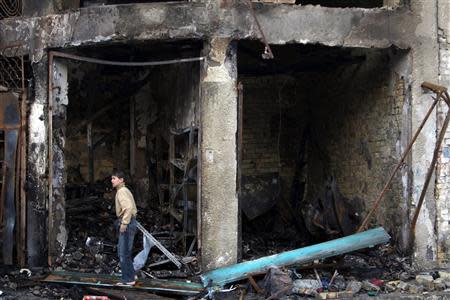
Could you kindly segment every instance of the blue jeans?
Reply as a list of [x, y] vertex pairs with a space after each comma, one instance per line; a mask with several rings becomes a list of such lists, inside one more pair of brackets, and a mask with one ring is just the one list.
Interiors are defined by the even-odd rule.
[[118, 253], [122, 275], [122, 282], [130, 282], [134, 281], [135, 273], [133, 266], [132, 253], [134, 238], [136, 231], [137, 227], [136, 226], [136, 222], [135, 218], [132, 218], [130, 223], [128, 224], [125, 232], [121, 233], [120, 230], [120, 222], [118, 222], [118, 232], [119, 236], [118, 245]]

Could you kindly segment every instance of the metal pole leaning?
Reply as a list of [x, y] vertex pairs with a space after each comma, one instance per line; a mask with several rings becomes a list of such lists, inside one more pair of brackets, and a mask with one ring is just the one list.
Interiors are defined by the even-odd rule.
[[383, 197], [391, 184], [394, 177], [397, 172], [402, 165], [407, 156], [411, 150], [413, 145], [424, 126], [430, 115], [440, 99], [441, 93], [439, 93], [438, 96], [434, 101], [416, 132], [411, 141], [405, 150], [400, 160], [394, 169], [389, 178], [382, 191], [375, 202], [372, 208], [367, 215], [356, 232], [360, 232], [364, 231], [372, 215], [376, 211], [380, 204]]
[[180, 269], [182, 265], [180, 261], [170, 252], [158, 241], [138, 222], [137, 223], [137, 227], [144, 235], [147, 238], [159, 249], [160, 249], [163, 254], [171, 261]]
[[415, 228], [420, 211], [424, 201], [425, 195], [433, 173], [434, 172], [436, 163], [439, 155], [439, 151], [443, 141], [449, 124], [450, 118], [450, 99], [445, 91], [445, 97], [439, 94], [445, 101], [449, 107], [447, 114], [442, 127], [437, 141], [435, 147], [432, 160], [430, 164], [422, 190], [419, 199], [418, 203], [411, 225], [411, 233], [414, 234], [415, 232]]

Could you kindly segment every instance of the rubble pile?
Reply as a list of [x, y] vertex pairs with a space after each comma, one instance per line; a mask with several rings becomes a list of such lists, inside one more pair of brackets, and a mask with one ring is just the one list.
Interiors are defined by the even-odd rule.
[[384, 294], [391, 294], [393, 298], [400, 294], [417, 295], [430, 295], [442, 292], [450, 292], [450, 272], [443, 271], [415, 272], [411, 265], [410, 258], [400, 257], [391, 246], [382, 246], [377, 248], [344, 255], [312, 264], [293, 268], [284, 268], [272, 267], [264, 275], [258, 274], [242, 284], [240, 289], [218, 293], [222, 295], [233, 293], [234, 296], [244, 294], [244, 299], [305, 299], [309, 298], [326, 299], [356, 298], [366, 296], [380, 296]]
[[[68, 233], [67, 245], [63, 256], [58, 259], [53, 267], [57, 271], [67, 271], [102, 274], [112, 274], [120, 272], [116, 246], [117, 242], [117, 230], [114, 224], [116, 219], [114, 207], [114, 196], [106, 186], [96, 187], [95, 192], [86, 191], [82, 186], [71, 186], [68, 194], [81, 197], [68, 199], [66, 203], [66, 222]], [[161, 244], [171, 252], [180, 257], [185, 255], [180, 244], [181, 239], [175, 223], [173, 233], [170, 229], [170, 224], [164, 224], [160, 212], [147, 207], [139, 207], [138, 221], [155, 236]], [[174, 267], [159, 250], [155, 248], [150, 253], [147, 263], [140, 274], [144, 277], [146, 273], [150, 276], [161, 277], [180, 277], [184, 277], [188, 275], [174, 273]], [[143, 235], [139, 230], [135, 236], [134, 255], [143, 249]], [[158, 272], [152, 276], [150, 272]], [[89, 246], [87, 240], [92, 240]], [[195, 261], [190, 265], [195, 267]], [[196, 255], [195, 251], [190, 255]]]
[[39, 281], [47, 275], [47, 270], [43, 269], [22, 269], [18, 270], [4, 270], [0, 275], [0, 299], [31, 299], [80, 299], [81, 291], [76, 287], [66, 287], [59, 285], [43, 284]]
[[109, 274], [114, 271], [118, 264], [117, 255], [113, 247], [104, 247], [95, 251], [91, 251], [86, 245], [87, 238], [92, 236], [99, 237], [107, 244], [115, 245], [115, 229], [113, 223], [115, 219], [111, 200], [95, 196], [89, 196], [84, 199], [71, 199], [66, 202], [67, 208], [66, 215], [68, 234], [67, 246], [64, 253], [64, 256], [57, 260], [56, 265], [56, 270], [60, 270], [95, 273], [99, 274], [104, 273]]

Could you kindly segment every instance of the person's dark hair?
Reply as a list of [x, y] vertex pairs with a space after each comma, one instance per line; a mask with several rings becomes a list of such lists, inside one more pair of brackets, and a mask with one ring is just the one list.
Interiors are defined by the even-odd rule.
[[111, 176], [115, 176], [120, 179], [124, 179], [125, 181], [125, 173], [123, 171], [119, 170], [115, 170], [113, 171]]

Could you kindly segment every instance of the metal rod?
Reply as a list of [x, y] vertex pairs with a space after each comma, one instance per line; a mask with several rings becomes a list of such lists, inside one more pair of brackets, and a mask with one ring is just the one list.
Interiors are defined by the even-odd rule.
[[137, 227], [143, 234], [146, 238], [147, 238], [169, 259], [179, 268], [181, 268], [181, 262], [171, 253], [156, 239], [138, 222], [137, 223]]
[[81, 56], [60, 52], [54, 51], [50, 51], [51, 54], [56, 57], [60, 57], [70, 59], [87, 62], [106, 65], [123, 66], [139, 67], [146, 66], [150, 66], [163, 65], [181, 63], [200, 61], [204, 60], [205, 57], [198, 57], [178, 59], [158, 61], [144, 62], [122, 62], [98, 59]]
[[[54, 53], [51, 51], [49, 51], [48, 56], [48, 234], [50, 235], [53, 231], [53, 188], [52, 184], [53, 174], [53, 150], [52, 152], [53, 144], [52, 124], [53, 106], [53, 63]], [[51, 246], [52, 244], [51, 238], [49, 235], [48, 240], [48, 245], [49, 249], [48, 256], [48, 265], [52, 266]]]
[[265, 59], [273, 59], [274, 57], [273, 53], [267, 41], [263, 31], [262, 30], [261, 26], [257, 18], [252, 4], [250, 0], [244, 0], [248, 6], [257, 26], [260, 33], [262, 37], [263, 41], [263, 42], [265, 45], [265, 49], [264, 53], [262, 57]]
[[442, 127], [437, 141], [435, 147], [432, 160], [430, 164], [422, 190], [419, 199], [411, 225], [411, 232], [413, 233], [415, 232], [415, 228], [420, 211], [424, 201], [425, 195], [433, 173], [435, 170], [435, 166], [439, 155], [439, 151], [442, 143], [444, 139], [449, 123], [450, 119], [450, 106]]
[[22, 257], [19, 261], [20, 266], [26, 266], [26, 224], [27, 226], [26, 217], [26, 213], [27, 205], [25, 189], [26, 173], [26, 129], [27, 123], [26, 119], [27, 103], [27, 92], [25, 88], [24, 88], [22, 96], [21, 109], [21, 124], [20, 135], [21, 145], [20, 168], [20, 213], [21, 217], [20, 230], [20, 234], [21, 248], [20, 250]]
[[372, 215], [376, 211], [379, 206], [384, 195], [387, 191], [396, 173], [402, 165], [406, 157], [409, 153], [418, 136], [439, 100], [441, 94], [438, 94], [438, 97], [434, 101], [423, 120], [416, 132], [411, 141], [405, 150], [400, 160], [397, 164], [390, 176], [382, 191], [375, 202], [372, 208], [361, 224], [357, 231], [358, 232], [362, 232], [366, 227]]

